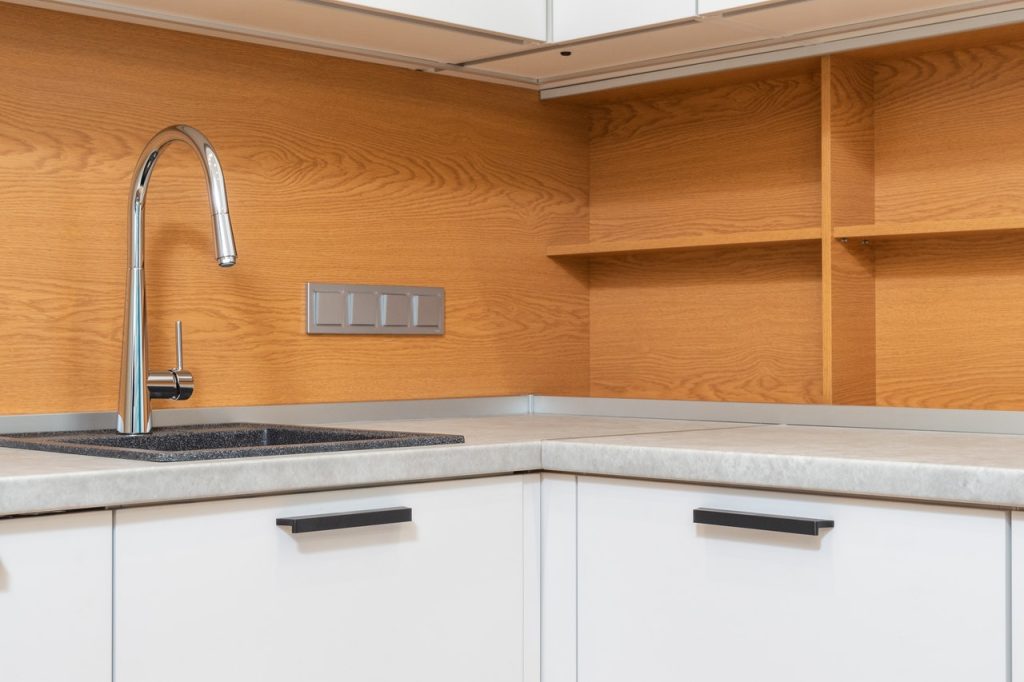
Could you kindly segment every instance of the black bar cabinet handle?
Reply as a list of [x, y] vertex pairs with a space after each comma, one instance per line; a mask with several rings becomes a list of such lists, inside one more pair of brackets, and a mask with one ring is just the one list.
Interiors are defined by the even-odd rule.
[[693, 510], [693, 523], [700, 524], [741, 528], [803, 535], [818, 536], [821, 529], [826, 528], [834, 528], [834, 520], [795, 517], [701, 508]]
[[276, 524], [282, 527], [289, 527], [292, 533], [302, 533], [409, 522], [412, 520], [412, 510], [408, 507], [387, 508], [339, 513], [288, 517], [278, 518]]

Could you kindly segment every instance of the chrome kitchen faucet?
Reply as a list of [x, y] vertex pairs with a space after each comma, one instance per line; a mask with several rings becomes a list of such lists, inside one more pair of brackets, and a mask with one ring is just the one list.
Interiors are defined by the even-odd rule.
[[193, 375], [183, 367], [182, 331], [181, 322], [177, 321], [177, 367], [168, 371], [149, 372], [144, 270], [144, 218], [146, 194], [155, 164], [166, 147], [176, 141], [184, 143], [194, 150], [202, 162], [212, 214], [217, 263], [222, 267], [234, 266], [237, 258], [228, 208], [226, 189], [220, 161], [208, 139], [198, 130], [186, 125], [176, 125], [162, 130], [151, 139], [139, 159], [132, 181], [129, 216], [129, 243], [120, 389], [117, 424], [118, 432], [132, 435], [149, 433], [152, 428], [150, 398], [186, 400], [194, 393]]

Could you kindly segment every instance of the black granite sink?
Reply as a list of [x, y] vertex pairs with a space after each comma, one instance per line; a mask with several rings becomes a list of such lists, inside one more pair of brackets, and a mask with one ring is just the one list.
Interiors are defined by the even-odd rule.
[[173, 462], [371, 449], [465, 443], [464, 438], [458, 435], [380, 431], [322, 427], [236, 423], [195, 426], [155, 428], [151, 434], [132, 436], [121, 435], [112, 430], [0, 434], [0, 447], [6, 447], [156, 462]]

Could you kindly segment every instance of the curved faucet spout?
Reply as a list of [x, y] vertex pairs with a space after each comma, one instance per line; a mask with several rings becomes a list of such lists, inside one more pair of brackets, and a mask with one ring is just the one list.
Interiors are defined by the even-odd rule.
[[227, 193], [220, 161], [210, 141], [198, 129], [185, 125], [177, 125], [166, 128], [155, 135], [146, 146], [136, 165], [131, 188], [129, 224], [129, 267], [144, 267], [144, 221], [146, 194], [156, 162], [167, 146], [174, 142], [182, 142], [191, 148], [200, 159], [205, 176], [212, 215], [217, 262], [223, 267], [233, 266], [237, 259], [228, 207]]
[[192, 394], [193, 382], [191, 373], [181, 367], [180, 330], [179, 324], [179, 362], [177, 368], [163, 372], [150, 372], [148, 368], [148, 346], [146, 316], [144, 268], [144, 220], [146, 195], [155, 165], [165, 148], [173, 142], [181, 142], [193, 149], [199, 157], [204, 171], [211, 209], [217, 262], [222, 267], [232, 267], [237, 259], [222, 168], [218, 157], [208, 139], [196, 129], [184, 124], [163, 129], [150, 140], [139, 159], [132, 181], [129, 214], [129, 245], [120, 390], [118, 408], [117, 431], [126, 434], [142, 434], [152, 431], [150, 398], [187, 399]]

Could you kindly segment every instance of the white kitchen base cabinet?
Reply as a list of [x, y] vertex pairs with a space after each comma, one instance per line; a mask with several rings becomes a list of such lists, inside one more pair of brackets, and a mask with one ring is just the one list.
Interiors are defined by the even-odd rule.
[[1012, 651], [1013, 669], [1012, 682], [1024, 682], [1024, 512], [1016, 511], [1011, 514], [1012, 533], [1010, 542], [1011, 550], [1012, 584], [1011, 607], [1010, 612], [1012, 625]]
[[111, 678], [111, 568], [112, 516], [110, 512], [88, 512], [0, 520], [0, 681], [9, 682], [109, 682]]
[[[175, 505], [125, 510], [116, 513], [115, 682], [338, 682], [524, 682], [524, 582], [524, 572], [537, 565], [536, 553], [524, 552], [524, 519], [536, 519], [536, 514], [523, 515], [528, 476], [504, 477]], [[278, 519], [330, 514], [328, 521], [298, 519], [295, 527], [345, 524], [345, 513], [410, 508], [412, 521], [296, 533], [278, 525]], [[402, 512], [390, 511], [362, 521], [400, 520]]]
[[[578, 482], [579, 682], [677, 682], [687, 680], [703, 682], [1002, 682], [1007, 679], [1007, 513], [994, 511], [583, 477]], [[833, 521], [835, 526], [814, 536], [695, 524], [692, 512], [700, 508]]]

